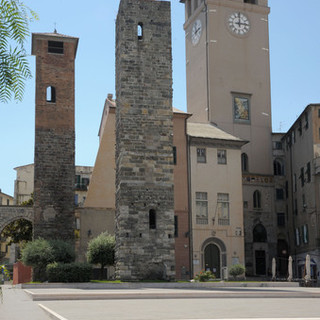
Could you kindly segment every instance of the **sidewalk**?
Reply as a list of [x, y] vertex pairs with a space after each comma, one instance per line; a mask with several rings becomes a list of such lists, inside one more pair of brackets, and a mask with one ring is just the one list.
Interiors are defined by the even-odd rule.
[[[41, 289], [34, 285], [27, 289], [23, 289], [9, 285], [3, 286], [3, 304], [0, 304], [0, 320], [45, 320], [49, 319], [62, 320], [85, 320], [89, 319], [102, 320], [109, 319], [113, 320], [126, 319], [142, 320], [159, 319], [163, 320], [172, 319], [220, 319], [228, 317], [240, 316], [237, 311], [242, 310], [242, 318], [246, 315], [256, 318], [251, 313], [260, 314], [260, 305], [267, 310], [260, 315], [266, 312], [279, 315], [278, 310], [287, 305], [286, 317], [280, 318], [288, 318], [296, 316], [306, 308], [308, 314], [319, 320], [320, 308], [319, 300], [320, 296], [320, 288], [276, 287], [262, 287], [258, 285], [254, 288], [245, 287], [195, 288], [192, 284], [188, 287], [181, 283], [181, 288], [159, 288], [160, 284], [132, 284], [137, 288], [121, 288], [121, 284], [114, 288], [102, 288], [97, 285], [86, 288], [87, 284], [69, 284], [69, 288], [58, 288], [59, 284], [43, 284]], [[201, 318], [199, 310], [203, 313]]]
[[2, 285], [3, 299], [3, 304], [0, 300], [0, 320], [46, 320], [51, 318], [39, 307], [37, 302], [32, 301], [25, 291], [14, 287], [11, 285]]

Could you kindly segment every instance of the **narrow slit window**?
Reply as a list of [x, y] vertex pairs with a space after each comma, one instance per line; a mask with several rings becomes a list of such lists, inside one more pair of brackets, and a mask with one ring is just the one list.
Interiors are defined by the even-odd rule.
[[241, 156], [241, 164], [242, 172], [248, 172], [248, 157], [246, 153], [242, 153]]
[[176, 146], [173, 146], [173, 164], [176, 165], [177, 163], [177, 150]]
[[178, 237], [178, 216], [174, 216], [174, 236], [177, 237]]
[[138, 23], [137, 29], [138, 39], [141, 40], [143, 39], [143, 25], [142, 23]]
[[261, 195], [260, 191], [256, 190], [253, 194], [253, 205], [254, 209], [261, 209]]
[[56, 92], [55, 87], [51, 86], [48, 86], [46, 90], [46, 101], [51, 103], [55, 103], [56, 101]]
[[152, 229], [156, 229], [156, 211], [153, 209], [152, 208], [149, 212], [149, 228]]

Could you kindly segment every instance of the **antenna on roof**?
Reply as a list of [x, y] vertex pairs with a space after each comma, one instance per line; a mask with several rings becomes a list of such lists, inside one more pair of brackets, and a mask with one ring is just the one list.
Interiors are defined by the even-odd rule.
[[56, 26], [56, 21], [54, 24], [54, 33], [57, 33]]

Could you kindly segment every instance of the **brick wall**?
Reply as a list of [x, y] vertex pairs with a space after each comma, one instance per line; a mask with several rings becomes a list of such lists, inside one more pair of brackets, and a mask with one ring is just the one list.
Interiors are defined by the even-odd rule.
[[[74, 67], [75, 53], [78, 39], [64, 36], [55, 34], [33, 34], [32, 43], [33, 53], [36, 57], [36, 106], [35, 129], [35, 162], [34, 185], [34, 205], [35, 211], [34, 238], [40, 237], [48, 239], [66, 239], [70, 240], [74, 238], [74, 217], [75, 151], [74, 106]], [[63, 53], [48, 53], [48, 41], [53, 41], [63, 43]], [[55, 87], [55, 101], [47, 101], [47, 87]]]

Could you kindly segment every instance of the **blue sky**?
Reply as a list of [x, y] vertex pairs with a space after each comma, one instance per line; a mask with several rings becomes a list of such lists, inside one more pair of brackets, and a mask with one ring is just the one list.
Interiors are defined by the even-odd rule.
[[[30, 24], [30, 32], [53, 32], [55, 24], [58, 32], [80, 38], [76, 62], [76, 165], [94, 165], [98, 144], [98, 132], [104, 101], [108, 93], [115, 93], [114, 75], [115, 35], [114, 37], [115, 22], [119, 0], [96, 0], [91, 3], [86, 1], [64, 0], [47, 1], [39, 0], [24, 0], [27, 4], [39, 14], [40, 20]], [[320, 102], [320, 93], [318, 75], [320, 71], [320, 39], [318, 17], [320, 10], [320, 0], [268, 0], [271, 11], [269, 22], [270, 36], [271, 84], [273, 131], [284, 131], [288, 129], [307, 104]], [[15, 174], [14, 167], [33, 163], [34, 141], [34, 111], [35, 77], [27, 82], [24, 100], [20, 103], [0, 104], [0, 135], [1, 139], [0, 168], [0, 187], [4, 193], [13, 195]], [[185, 72], [185, 53], [183, 23], [184, 19], [184, 6], [177, 0], [171, 0], [172, 8], [172, 19], [174, 106], [186, 111]], [[35, 57], [29, 57], [31, 69], [35, 74]], [[27, 45], [28, 54], [31, 52], [31, 37]]]

